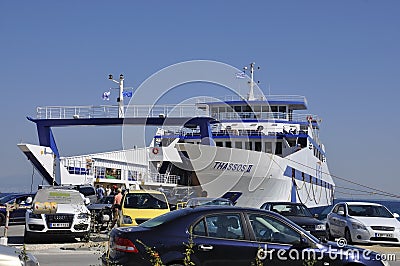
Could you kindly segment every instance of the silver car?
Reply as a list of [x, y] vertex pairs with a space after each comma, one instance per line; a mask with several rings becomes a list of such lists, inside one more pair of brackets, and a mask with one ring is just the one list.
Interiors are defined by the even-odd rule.
[[360, 243], [388, 244], [400, 244], [400, 223], [396, 218], [400, 217], [397, 213], [392, 213], [384, 206], [376, 203], [360, 202], [343, 202], [335, 205], [331, 212], [327, 215], [327, 231], [330, 238], [343, 237], [347, 240], [347, 243], [357, 242]]
[[37, 260], [32, 254], [28, 253], [24, 253], [20, 250], [14, 247], [6, 246], [4, 245], [0, 245], [0, 266], [39, 266], [39, 262]]

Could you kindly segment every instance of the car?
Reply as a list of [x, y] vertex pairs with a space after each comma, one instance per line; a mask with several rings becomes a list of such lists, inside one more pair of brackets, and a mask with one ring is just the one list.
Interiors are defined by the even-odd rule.
[[[201, 206], [192, 208], [184, 208], [170, 212], [147, 221], [135, 227], [124, 227], [114, 228], [110, 233], [108, 249], [102, 256], [102, 265], [194, 265], [198, 266], [209, 265], [263, 265], [263, 261], [268, 265], [356, 265], [387, 265], [387, 263], [371, 258], [378, 258], [378, 254], [371, 252], [366, 253], [365, 250], [351, 246], [345, 247], [334, 242], [322, 242], [291, 221], [276, 213], [264, 210], [231, 206]], [[364, 255], [356, 257], [357, 252]]]
[[196, 197], [188, 200], [186, 204], [186, 207], [193, 207], [203, 205], [224, 206], [233, 206], [233, 204], [230, 200], [223, 198], [216, 198], [200, 197]]
[[337, 238], [344, 237], [348, 243], [356, 242], [361, 243], [388, 244], [400, 244], [400, 222], [396, 219], [400, 216], [396, 213], [392, 213], [384, 206], [380, 204], [367, 202], [342, 202], [335, 205], [327, 217], [327, 231], [330, 238]]
[[122, 218], [120, 222], [120, 226], [128, 226], [137, 225], [150, 219], [163, 214], [170, 211], [170, 208], [165, 194], [159, 191], [153, 190], [135, 190], [125, 193], [122, 200], [121, 208]]
[[31, 203], [27, 202], [27, 198], [32, 197], [35, 195], [32, 193], [11, 193], [5, 195], [1, 198], [0, 199], [0, 226], [5, 225], [6, 219], [6, 204], [16, 204], [21, 208], [14, 209], [14, 210], [10, 212], [9, 217], [10, 218], [9, 223], [24, 223], [26, 210], [31, 207]]
[[24, 243], [33, 243], [40, 239], [51, 239], [51, 237], [61, 236], [71, 238], [79, 238], [84, 241], [88, 240], [90, 231], [91, 216], [89, 211], [86, 206], [90, 202], [79, 191], [72, 189], [50, 188], [43, 188], [38, 190], [33, 201], [33, 207], [26, 212], [26, 220], [24, 238]]
[[27, 252], [23, 253], [21, 250], [14, 247], [12, 247], [4, 245], [0, 245], [0, 266], [39, 266], [39, 263], [37, 259], [31, 253]]
[[262, 209], [276, 212], [284, 216], [301, 227], [305, 230], [309, 232], [313, 235], [318, 238], [323, 239], [327, 238], [326, 229], [325, 224], [314, 217], [309, 210], [305, 205], [301, 203], [287, 202], [267, 202], [262, 205], [261, 208]]

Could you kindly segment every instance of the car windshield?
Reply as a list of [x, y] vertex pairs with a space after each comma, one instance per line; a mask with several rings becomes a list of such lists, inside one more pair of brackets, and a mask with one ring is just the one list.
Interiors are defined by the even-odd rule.
[[105, 196], [107, 197], [102, 197], [104, 198], [100, 199], [98, 203], [103, 204], [113, 204], [114, 200], [114, 196]]
[[271, 210], [280, 214], [284, 216], [297, 216], [308, 217], [312, 217], [312, 215], [310, 211], [304, 206], [303, 205], [287, 204], [277, 204], [271, 206]]
[[83, 196], [77, 191], [75, 190], [57, 190], [41, 189], [43, 190], [38, 190], [38, 191], [35, 197], [34, 202], [56, 202], [59, 204], [84, 204]]
[[386, 207], [378, 205], [348, 205], [348, 214], [352, 216], [367, 217], [376, 217], [389, 218], [393, 218], [393, 216], [386, 208]]
[[168, 204], [167, 206], [166, 200], [163, 194], [149, 193], [130, 193], [125, 196], [125, 199], [123, 205], [124, 208], [141, 209], [168, 209]]

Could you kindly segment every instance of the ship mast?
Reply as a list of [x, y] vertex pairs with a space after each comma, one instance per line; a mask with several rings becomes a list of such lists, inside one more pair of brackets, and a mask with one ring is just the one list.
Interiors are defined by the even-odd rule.
[[110, 74], [109, 76], [109, 80], [111, 80], [116, 83], [119, 84], [119, 96], [117, 100], [118, 104], [119, 107], [117, 108], [119, 109], [118, 114], [118, 118], [124, 118], [124, 105], [123, 96], [124, 82], [124, 78], [123, 74], [120, 74], [119, 79], [119, 81], [117, 81], [113, 79], [113, 75]]
[[[250, 88], [247, 101], [248, 100], [255, 100], [254, 93], [254, 70], [255, 62], [251, 62], [253, 63], [250, 63]], [[248, 69], [247, 67], [243, 67], [244, 71]], [[259, 69], [260, 69], [260, 67], [256, 68]]]

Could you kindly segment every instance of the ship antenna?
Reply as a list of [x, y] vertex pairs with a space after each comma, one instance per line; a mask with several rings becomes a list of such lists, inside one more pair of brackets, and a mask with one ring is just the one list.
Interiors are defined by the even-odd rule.
[[120, 74], [119, 79], [119, 81], [117, 81], [113, 79], [113, 75], [110, 74], [109, 76], [109, 80], [110, 80], [118, 84], [119, 84], [119, 96], [117, 99], [118, 104], [119, 108], [118, 114], [118, 118], [124, 118], [124, 106], [123, 95], [123, 91], [124, 87], [123, 86], [124, 82], [124, 78], [123, 74]]

